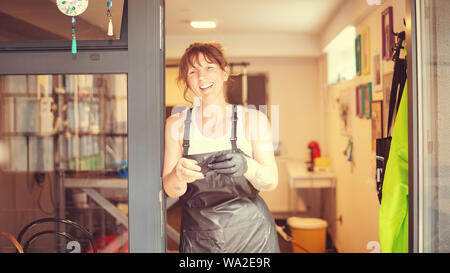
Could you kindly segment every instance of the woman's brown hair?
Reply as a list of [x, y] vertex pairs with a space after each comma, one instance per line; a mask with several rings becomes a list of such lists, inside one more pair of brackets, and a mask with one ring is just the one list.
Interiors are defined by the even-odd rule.
[[177, 81], [179, 85], [183, 88], [183, 96], [186, 101], [192, 102], [187, 96], [189, 88], [187, 84], [187, 76], [189, 67], [194, 66], [195, 63], [199, 63], [199, 57], [201, 53], [208, 62], [216, 63], [224, 72], [229, 63], [225, 59], [222, 45], [218, 43], [214, 42], [195, 42], [190, 45], [185, 51], [179, 63], [179, 71]]

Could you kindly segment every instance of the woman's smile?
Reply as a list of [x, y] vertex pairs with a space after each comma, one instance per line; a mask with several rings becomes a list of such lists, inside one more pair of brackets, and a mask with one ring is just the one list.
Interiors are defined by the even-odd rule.
[[209, 90], [213, 87], [214, 84], [213, 83], [209, 83], [207, 84], [206, 84], [199, 86], [201, 91], [205, 92]]

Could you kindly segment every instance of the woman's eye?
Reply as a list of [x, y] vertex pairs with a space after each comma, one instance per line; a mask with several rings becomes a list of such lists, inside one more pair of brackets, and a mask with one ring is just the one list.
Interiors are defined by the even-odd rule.
[[190, 71], [189, 70], [188, 74], [191, 75], [195, 74], [197, 72], [194, 70]]
[[208, 66], [207, 69], [210, 70], [214, 69], [214, 67], [212, 66]]

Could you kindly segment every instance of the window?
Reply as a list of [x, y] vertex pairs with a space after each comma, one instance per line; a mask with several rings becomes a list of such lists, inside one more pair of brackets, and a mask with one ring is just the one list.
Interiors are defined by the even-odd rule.
[[336, 38], [331, 41], [324, 49], [323, 52], [327, 53], [328, 84], [334, 84], [342, 81], [347, 80], [353, 79], [356, 75], [356, 71], [355, 48], [355, 44], [356, 28], [353, 26], [348, 26], [338, 34]]

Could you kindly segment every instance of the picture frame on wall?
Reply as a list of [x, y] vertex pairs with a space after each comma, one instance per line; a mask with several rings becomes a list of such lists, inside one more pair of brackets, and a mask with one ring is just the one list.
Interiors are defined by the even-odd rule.
[[394, 7], [390, 6], [383, 11], [381, 17], [382, 23], [381, 21], [382, 29], [382, 56], [384, 60], [389, 60], [392, 58], [393, 52], [392, 48], [394, 43], [393, 24], [393, 8]]
[[371, 66], [370, 68], [371, 63], [370, 44], [370, 31], [369, 27], [366, 27], [362, 33], [361, 36], [361, 66], [362, 74], [365, 75], [369, 74], [371, 71]]
[[356, 112], [356, 117], [361, 118], [362, 118], [362, 92], [361, 94], [362, 86], [360, 85], [358, 85], [355, 90], [355, 99], [356, 97], [355, 103], [356, 109], [355, 114]]
[[[387, 128], [389, 112], [390, 99], [393, 77], [393, 72], [390, 72], [383, 75], [383, 106], [384, 104], [383, 113], [383, 126], [384, 124], [383, 132], [386, 132], [386, 135], [388, 130]], [[395, 120], [395, 111], [394, 114], [393, 120]]]
[[372, 60], [373, 68], [373, 74], [372, 72], [373, 78], [373, 100], [375, 101], [382, 100], [383, 98], [383, 78], [382, 80], [383, 72], [383, 65], [382, 58], [380, 53], [378, 53], [373, 56]]
[[342, 90], [341, 89], [340, 96], [338, 99], [338, 109], [340, 118], [341, 130], [341, 135], [344, 136], [351, 136], [353, 131], [352, 126], [353, 112], [351, 107], [353, 98], [352, 90], [349, 88], [347, 88]]
[[372, 151], [376, 151], [376, 140], [383, 137], [383, 102], [381, 101], [372, 101], [371, 106], [372, 112], [371, 116], [372, 124]]
[[361, 87], [361, 92], [362, 96], [361, 100], [362, 106], [362, 118], [371, 119], [372, 111], [371, 107], [372, 99], [372, 83], [366, 83], [368, 84], [363, 84]]
[[361, 34], [358, 34], [355, 40], [355, 47], [356, 71], [357, 75], [361, 75], [362, 72], [361, 67]]

